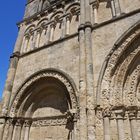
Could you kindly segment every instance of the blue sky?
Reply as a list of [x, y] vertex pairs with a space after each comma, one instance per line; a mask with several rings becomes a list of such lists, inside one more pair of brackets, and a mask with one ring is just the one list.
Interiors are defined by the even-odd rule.
[[0, 99], [2, 96], [2, 94], [6, 78], [7, 72], [9, 65], [9, 60], [10, 56], [12, 53], [16, 39], [18, 31], [18, 29], [16, 25], [16, 23], [22, 20], [24, 13], [25, 6], [26, 0], [2, 0], [0, 6]]

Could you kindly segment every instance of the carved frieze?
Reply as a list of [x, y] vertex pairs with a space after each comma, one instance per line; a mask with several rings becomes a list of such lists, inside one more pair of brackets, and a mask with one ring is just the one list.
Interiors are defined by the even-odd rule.
[[41, 120], [37, 120], [32, 122], [32, 127], [37, 127], [50, 126], [64, 125], [66, 125], [68, 121], [66, 117], [64, 118], [54, 118], [53, 120], [53, 118]]

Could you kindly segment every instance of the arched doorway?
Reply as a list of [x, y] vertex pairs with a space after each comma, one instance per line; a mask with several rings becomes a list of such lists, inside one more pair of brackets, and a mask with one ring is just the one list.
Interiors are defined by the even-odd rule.
[[13, 122], [13, 131], [8, 130], [11, 136], [12, 134], [12, 140], [40, 140], [38, 139], [45, 140], [72, 140], [75, 136], [75, 126], [77, 117], [77, 108], [78, 106], [76, 96], [76, 92], [74, 87], [68, 78], [59, 72], [57, 72], [51, 69], [52, 70], [45, 70], [38, 73], [34, 75], [26, 81], [23, 85], [19, 90], [13, 102], [9, 115], [14, 121]]
[[139, 125], [140, 123], [139, 119], [140, 111], [140, 55], [140, 22], [138, 22], [132, 27], [117, 41], [104, 62], [100, 75], [98, 85], [97, 95], [96, 122], [96, 135], [101, 139], [107, 140], [110, 139], [117, 139], [121, 140], [128, 139], [134, 139], [132, 140], [140, 139]]

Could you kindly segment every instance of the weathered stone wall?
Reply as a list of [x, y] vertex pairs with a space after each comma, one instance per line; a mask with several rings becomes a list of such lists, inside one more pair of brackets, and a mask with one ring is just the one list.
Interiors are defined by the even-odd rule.
[[30, 2], [26, 5], [26, 6], [24, 18], [27, 18], [35, 14], [36, 12], [37, 14], [38, 8], [39, 0], [34, 0]]
[[140, 5], [140, 1], [138, 0], [128, 0], [130, 1], [126, 0], [120, 0], [120, 6], [122, 10], [121, 9], [122, 13], [127, 13], [137, 9], [139, 9]]
[[77, 86], [78, 88], [79, 80], [78, 74], [79, 70], [79, 49], [78, 38], [76, 37], [74, 38], [60, 42], [57, 44], [52, 45], [54, 46], [50, 46], [34, 53], [26, 56], [22, 58], [20, 58], [17, 68], [16, 74], [14, 82], [14, 85], [12, 93], [14, 94], [21, 85], [25, 79], [29, 77], [34, 73], [43, 69], [50, 68], [60, 69], [61, 70], [68, 74], [73, 79]]

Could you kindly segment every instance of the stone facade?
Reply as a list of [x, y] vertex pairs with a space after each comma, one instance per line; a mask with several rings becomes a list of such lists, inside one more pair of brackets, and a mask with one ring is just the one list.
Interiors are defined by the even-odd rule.
[[18, 23], [19, 31], [13, 54], [12, 54], [6, 83], [1, 104], [0, 129], [0, 139], [3, 140], [140, 140], [140, 60], [140, 0], [28, 0], [23, 20]]

